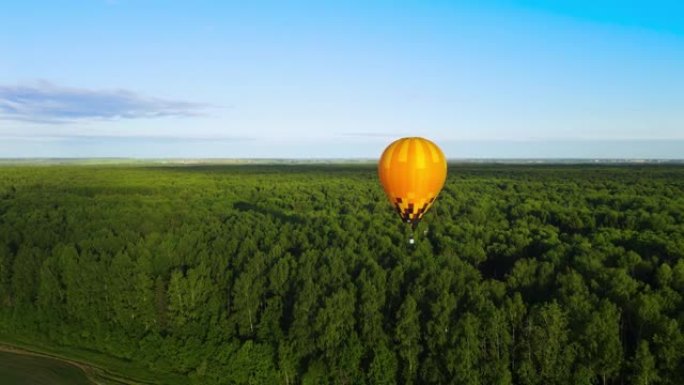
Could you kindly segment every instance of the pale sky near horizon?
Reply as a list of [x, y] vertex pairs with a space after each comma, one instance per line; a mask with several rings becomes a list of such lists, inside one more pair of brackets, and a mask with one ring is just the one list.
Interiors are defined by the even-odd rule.
[[96, 0], [48, 1], [25, 0], [0, 3], [0, 157], [84, 157], [315, 158], [376, 157], [391, 140], [404, 136], [426, 136], [440, 145], [450, 158], [684, 158], [684, 5], [674, 1], [469, 1], [226, 1]]

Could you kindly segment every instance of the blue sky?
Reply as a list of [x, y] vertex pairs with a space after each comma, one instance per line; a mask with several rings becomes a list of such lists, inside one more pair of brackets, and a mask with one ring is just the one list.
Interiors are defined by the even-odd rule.
[[391, 140], [404, 136], [424, 136], [436, 141], [450, 158], [684, 158], [684, 5], [663, 1], [496, 1], [470, 2], [448, 1], [211, 1], [92, 0], [26, 1], [0, 3], [0, 157], [136, 157], [303, 158], [376, 157]]

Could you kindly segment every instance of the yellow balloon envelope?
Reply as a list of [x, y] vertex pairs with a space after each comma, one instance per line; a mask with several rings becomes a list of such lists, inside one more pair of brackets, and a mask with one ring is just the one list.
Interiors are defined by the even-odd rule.
[[379, 177], [385, 192], [403, 221], [412, 224], [414, 228], [425, 213], [435, 201], [445, 182], [447, 171], [447, 164], [445, 156], [438, 146], [429, 140], [418, 137], [410, 137], [396, 140], [387, 147], [380, 158], [378, 166]]

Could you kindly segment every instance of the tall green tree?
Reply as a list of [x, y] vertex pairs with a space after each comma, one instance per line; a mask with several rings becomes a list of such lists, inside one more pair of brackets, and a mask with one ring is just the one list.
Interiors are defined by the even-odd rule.
[[401, 367], [401, 384], [410, 385], [414, 383], [419, 364], [419, 355], [423, 349], [420, 342], [421, 331], [420, 326], [420, 315], [416, 301], [411, 295], [407, 295], [396, 316], [396, 324], [395, 339], [398, 346], [398, 354], [400, 358]]
[[635, 355], [631, 364], [632, 370], [631, 383], [635, 385], [649, 385], [657, 383], [659, 379], [658, 377], [655, 359], [650, 351], [648, 341], [641, 341], [638, 345]]

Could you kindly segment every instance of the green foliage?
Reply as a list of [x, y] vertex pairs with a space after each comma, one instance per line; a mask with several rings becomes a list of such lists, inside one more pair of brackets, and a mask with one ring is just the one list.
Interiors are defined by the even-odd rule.
[[631, 378], [631, 383], [635, 385], [647, 385], [657, 383], [658, 379], [657, 372], [655, 364], [655, 360], [649, 349], [649, 344], [645, 341], [641, 341], [638, 346], [632, 366], [633, 368], [633, 374]]
[[421, 353], [422, 349], [420, 342], [420, 331], [419, 314], [416, 301], [410, 294], [405, 300], [397, 314], [396, 327], [396, 343], [398, 346], [398, 352], [401, 359], [401, 377], [404, 384], [410, 384], [414, 383], [415, 378], [418, 367], [419, 354]]
[[0, 167], [0, 248], [0, 332], [15, 338], [135, 363], [163, 376], [170, 373], [195, 384], [490, 384], [505, 385], [602, 384], [684, 384], [684, 169], [676, 166], [452, 166], [443, 193], [418, 228], [416, 246], [407, 245], [408, 232], [387, 203], [372, 166], [257, 166], [132, 167], [128, 166]]

